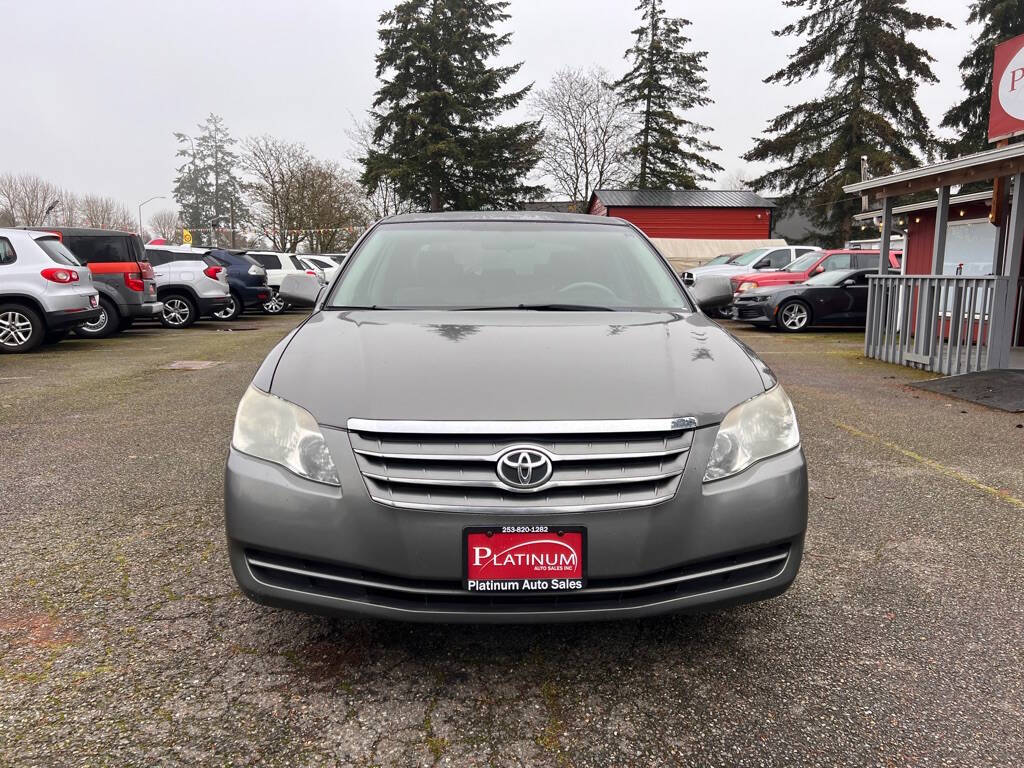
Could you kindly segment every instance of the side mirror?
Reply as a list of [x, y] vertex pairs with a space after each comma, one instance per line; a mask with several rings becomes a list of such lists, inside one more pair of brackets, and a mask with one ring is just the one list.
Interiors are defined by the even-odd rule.
[[681, 279], [683, 283], [686, 287], [693, 287], [696, 281], [692, 273], [688, 272], [681, 273]]
[[732, 286], [728, 277], [716, 276], [703, 276], [699, 282], [695, 281], [688, 288], [690, 295], [702, 310], [709, 310], [730, 305], [733, 300]]
[[763, 261], [755, 265], [754, 269], [759, 271], [760, 270], [764, 270], [772, 268], [770, 261]]
[[823, 266], [819, 265], [814, 269], [812, 270], [811, 274], [814, 275], [820, 274], [825, 272], [825, 270]]
[[852, 287], [856, 285], [857, 281], [852, 278], [848, 278], [841, 283], [842, 287]]
[[305, 274], [288, 274], [283, 280], [279, 292], [280, 296], [285, 302], [297, 307], [314, 307], [318, 300], [323, 286], [315, 275]]

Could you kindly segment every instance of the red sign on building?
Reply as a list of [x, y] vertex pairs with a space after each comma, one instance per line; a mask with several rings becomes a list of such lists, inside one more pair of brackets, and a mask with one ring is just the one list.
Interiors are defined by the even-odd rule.
[[1024, 133], [1024, 34], [1004, 42], [995, 47], [988, 140], [993, 142], [1016, 135]]

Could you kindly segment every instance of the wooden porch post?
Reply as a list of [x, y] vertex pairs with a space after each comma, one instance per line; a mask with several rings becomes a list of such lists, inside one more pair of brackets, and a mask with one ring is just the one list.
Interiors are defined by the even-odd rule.
[[950, 186], [942, 186], [939, 191], [936, 219], [931, 274], [936, 275], [942, 275], [943, 269], [947, 236], [950, 190]]
[[890, 244], [892, 229], [892, 222], [893, 198], [888, 196], [883, 199], [879, 265], [879, 274], [883, 275], [887, 273], [889, 266]]
[[1021, 275], [1022, 250], [1024, 250], [1024, 174], [1018, 173], [1013, 178], [1014, 183], [1009, 221], [1005, 237], [1006, 248], [1003, 255], [1001, 273], [1009, 279], [1006, 294], [1003, 303], [993, 308], [992, 326], [992, 340], [989, 353], [988, 369], [1005, 368], [1009, 362], [1009, 352], [1012, 344], [1014, 313], [1016, 309], [1017, 285]]

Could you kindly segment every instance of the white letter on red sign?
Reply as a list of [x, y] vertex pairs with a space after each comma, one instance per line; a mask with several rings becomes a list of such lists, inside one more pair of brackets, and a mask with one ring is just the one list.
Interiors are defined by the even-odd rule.
[[486, 547], [474, 547], [474, 566], [479, 566], [491, 556], [492, 550]]

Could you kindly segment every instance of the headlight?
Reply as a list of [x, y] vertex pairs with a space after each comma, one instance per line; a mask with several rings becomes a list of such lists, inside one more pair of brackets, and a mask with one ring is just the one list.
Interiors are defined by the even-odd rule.
[[724, 478], [738, 473], [760, 460], [785, 452], [798, 446], [800, 441], [798, 428], [792, 403], [780, 385], [735, 407], [727, 414], [720, 425], [704, 477], [705, 482]]
[[744, 292], [755, 289], [757, 286], [757, 284], [752, 282], [744, 282], [738, 287], [738, 292]]
[[323, 435], [316, 421], [308, 411], [290, 402], [250, 386], [241, 400], [236, 415], [232, 443], [237, 451], [278, 464], [298, 475], [322, 483], [340, 486], [340, 479]]

